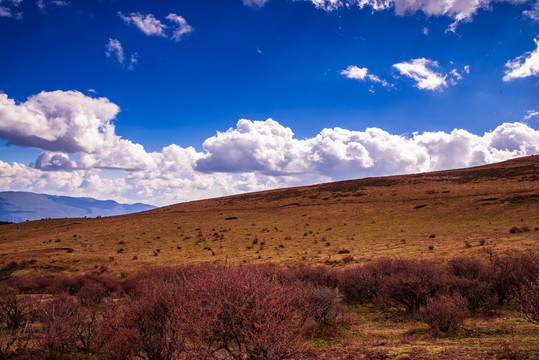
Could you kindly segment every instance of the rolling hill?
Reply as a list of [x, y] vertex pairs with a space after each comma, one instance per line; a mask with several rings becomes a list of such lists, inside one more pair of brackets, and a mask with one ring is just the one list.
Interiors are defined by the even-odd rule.
[[58, 196], [42, 194], [38, 194], [30, 192], [10, 192], [0, 192], [0, 221], [15, 222], [21, 222], [29, 220], [35, 220], [47, 218], [84, 217], [109, 216], [128, 214], [153, 209], [155, 206], [140, 203], [128, 205], [129, 204], [121, 204], [110, 200], [104, 201], [91, 198], [79, 198], [64, 196]]
[[336, 266], [347, 266], [368, 261], [381, 256], [426, 258], [442, 262], [456, 255], [488, 256], [484, 249], [500, 250], [517, 249], [539, 250], [539, 157], [531, 156], [473, 168], [398, 176], [363, 179], [245, 194], [173, 205], [135, 214], [103, 218], [52, 219], [0, 226], [0, 263], [35, 259], [35, 267], [16, 271], [29, 276], [62, 272], [69, 274], [84, 273], [103, 265], [112, 273], [129, 272], [148, 265], [171, 265], [198, 262], [235, 263], [326, 264]]

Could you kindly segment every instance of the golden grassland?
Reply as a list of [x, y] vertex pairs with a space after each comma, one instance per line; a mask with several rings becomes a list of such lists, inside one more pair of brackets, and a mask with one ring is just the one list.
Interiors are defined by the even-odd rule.
[[[340, 267], [344, 256], [353, 256], [348, 266], [369, 261], [380, 256], [424, 258], [442, 262], [454, 256], [485, 255], [485, 248], [500, 251], [511, 249], [539, 249], [539, 240], [539, 157], [528, 157], [478, 168], [412, 175], [365, 179], [233, 196], [174, 205], [136, 214], [106, 218], [45, 220], [0, 226], [0, 265], [11, 261], [38, 260], [33, 268], [18, 271], [18, 275], [33, 276], [58, 273], [77, 274], [93, 270], [95, 266], [105, 265], [112, 273], [131, 272], [147, 265], [177, 265], [197, 262], [234, 263], [250, 263], [273, 262], [286, 265], [329, 263]], [[530, 231], [510, 234], [510, 227], [528, 227]], [[339, 254], [339, 250], [349, 250], [350, 254]]]
[[[528, 250], [537, 253], [539, 246], [539, 157], [533, 156], [476, 168], [411, 175], [357, 180], [247, 194], [174, 205], [136, 214], [106, 218], [45, 220], [0, 226], [0, 266], [13, 261], [36, 260], [33, 265], [17, 270], [12, 274], [25, 277], [84, 274], [101, 267], [111, 274], [132, 273], [146, 266], [165, 266], [207, 262], [226, 264], [275, 262], [282, 265], [321, 264], [336, 267], [355, 266], [383, 256], [429, 259], [440, 263], [457, 256], [476, 256], [486, 258], [489, 251]], [[500, 310], [472, 315], [459, 332], [438, 338], [431, 335], [427, 326], [400, 311], [384, 312], [358, 305], [345, 304], [343, 317], [334, 334], [318, 334], [310, 345], [318, 350], [322, 359], [495, 359], [539, 359], [539, 327], [526, 321], [518, 311], [516, 304], [512, 303]], [[512, 226], [525, 231], [510, 233]]]

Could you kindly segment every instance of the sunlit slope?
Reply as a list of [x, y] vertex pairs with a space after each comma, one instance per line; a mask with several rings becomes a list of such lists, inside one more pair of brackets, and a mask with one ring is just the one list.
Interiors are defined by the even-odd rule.
[[[130, 271], [148, 265], [168, 265], [201, 262], [235, 263], [240, 262], [256, 263], [272, 261], [286, 264], [321, 263], [344, 266], [343, 258], [348, 257], [348, 264], [360, 263], [382, 256], [424, 257], [441, 261], [456, 255], [486, 254], [485, 250], [527, 249], [539, 250], [539, 169], [539, 157], [534, 156], [473, 168], [411, 175], [364, 179], [254, 193], [173, 205], [141, 213], [107, 218], [47, 220], [0, 226], [0, 262], [5, 264], [9, 262], [36, 259], [36, 263], [18, 271], [29, 276], [53, 272], [82, 273], [104, 265], [112, 272]], [[515, 234], [509, 231], [516, 226]]]

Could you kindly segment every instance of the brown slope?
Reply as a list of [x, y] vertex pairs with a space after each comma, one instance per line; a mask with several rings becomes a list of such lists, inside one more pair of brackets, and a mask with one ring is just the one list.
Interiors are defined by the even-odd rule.
[[[0, 263], [36, 259], [36, 269], [27, 268], [18, 272], [32, 274], [65, 271], [72, 273], [89, 271], [96, 266], [106, 265], [111, 271], [130, 271], [144, 265], [168, 265], [202, 261], [235, 262], [325, 263], [342, 264], [343, 257], [350, 255], [355, 259], [350, 263], [363, 262], [379, 256], [408, 256], [432, 258], [440, 261], [459, 254], [483, 254], [486, 248], [497, 250], [518, 249], [539, 249], [539, 191], [539, 157], [533, 156], [473, 168], [408, 175], [363, 179], [245, 194], [173, 205], [138, 214], [98, 219], [67, 219], [38, 221], [0, 227]], [[508, 230], [514, 226], [528, 231], [512, 234]], [[348, 250], [351, 254], [339, 254], [339, 250]]]

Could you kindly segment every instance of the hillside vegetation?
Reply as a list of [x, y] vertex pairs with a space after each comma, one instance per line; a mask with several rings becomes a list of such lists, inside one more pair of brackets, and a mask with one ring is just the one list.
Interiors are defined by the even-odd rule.
[[475, 168], [410, 175], [354, 180], [246, 194], [179, 204], [135, 214], [106, 218], [45, 220], [0, 226], [0, 264], [34, 260], [34, 266], [16, 270], [19, 275], [32, 276], [57, 273], [74, 274], [87, 272], [104, 265], [112, 273], [129, 272], [147, 265], [176, 265], [202, 262], [225, 263], [255, 263], [352, 265], [369, 261], [382, 256], [423, 258], [441, 262], [458, 255], [477, 255], [483, 257], [487, 248], [499, 251], [511, 249], [538, 249], [539, 205], [539, 157], [533, 156]]
[[174, 205], [140, 213], [106, 218], [57, 219], [0, 225], [0, 359], [249, 359], [253, 360], [314, 359], [536, 359], [539, 355], [539, 186], [539, 157], [529, 157], [475, 168], [411, 175], [364, 179], [232, 196]]

